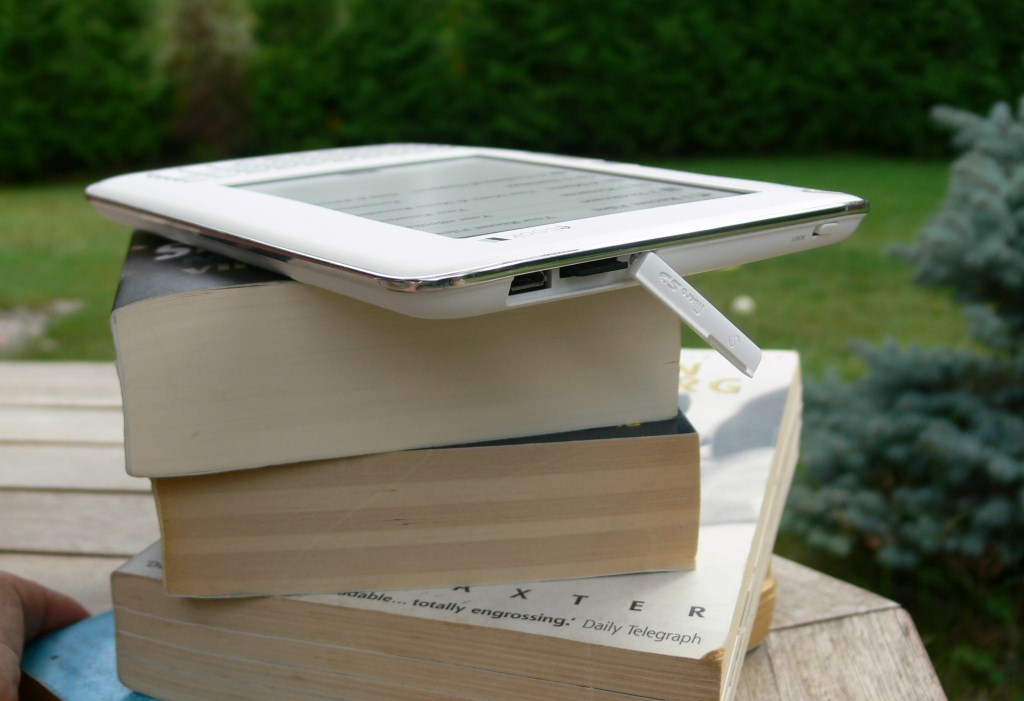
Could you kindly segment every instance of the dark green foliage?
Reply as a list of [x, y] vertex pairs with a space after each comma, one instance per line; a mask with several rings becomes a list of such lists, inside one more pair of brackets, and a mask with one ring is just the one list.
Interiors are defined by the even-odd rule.
[[978, 110], [1005, 95], [1024, 93], [1024, 2], [975, 1], [789, 0], [750, 2], [627, 0], [536, 2], [513, 0], [102, 0], [0, 0], [0, 94], [5, 102], [0, 131], [0, 175], [27, 176], [73, 168], [119, 169], [155, 154], [172, 161], [379, 141], [410, 140], [487, 144], [632, 159], [692, 157], [696, 154], [859, 151], [920, 156], [947, 152], [925, 115], [931, 104], [950, 103]]
[[349, 21], [348, 2], [344, 0], [311, 0], [300, 3], [293, 0], [253, 0], [252, 9], [255, 16], [254, 38], [257, 48], [250, 65], [249, 78], [252, 94], [254, 135], [250, 149], [258, 154], [334, 146], [342, 141], [341, 133], [347, 122], [345, 111], [348, 98], [349, 52], [343, 36]]
[[68, 3], [61, 0], [0, 0], [0, 179], [10, 179], [47, 172], [61, 172], [71, 168], [105, 169], [149, 158], [156, 153], [163, 134], [163, 123], [156, 117], [159, 96], [151, 76], [152, 43], [146, 29], [150, 26], [149, 3], [144, 0], [77, 0]]
[[453, 112], [453, 73], [457, 68], [457, 58], [451, 53], [453, 36], [459, 29], [450, 25], [456, 21], [460, 2], [439, 0], [353, 0], [350, 4], [350, 22], [344, 36], [349, 53], [348, 70], [340, 88], [346, 103], [347, 124], [342, 128], [342, 137], [348, 142], [360, 143], [398, 141], [464, 141], [459, 136], [462, 122], [457, 111]]
[[940, 120], [957, 130], [956, 144], [965, 152], [954, 164], [948, 194], [941, 209], [913, 246], [901, 252], [916, 265], [917, 279], [924, 284], [948, 287], [972, 318], [976, 349], [858, 348], [869, 369], [863, 379], [848, 387], [833, 381], [809, 389], [803, 476], [792, 497], [789, 524], [813, 543], [840, 554], [867, 547], [886, 567], [907, 568], [932, 563], [983, 578], [1020, 577], [1024, 570], [1024, 114], [1015, 117], [1006, 105], [998, 105], [986, 118], [947, 108], [937, 111]]
[[[534, 3], [511, 0], [423, 0], [419, 2], [357, 3], [347, 43], [363, 69], [348, 78], [358, 87], [349, 94], [349, 121], [355, 133], [425, 133], [431, 139], [627, 157], [671, 157], [685, 154], [860, 150], [921, 155], [945, 152], [925, 116], [932, 104], [946, 101], [980, 108], [1001, 96], [1024, 90], [1024, 39], [1003, 23], [1024, 21], [1018, 2], [983, 7], [971, 2], [936, 4], [920, 0], [903, 3], [799, 0], [766, 3], [672, 2], [668, 0]], [[364, 80], [375, 80], [380, 91], [358, 89]], [[405, 36], [405, 45], [395, 46], [394, 36]]]
[[169, 148], [188, 160], [210, 160], [236, 155], [247, 147], [250, 130], [249, 90], [246, 81], [249, 60], [253, 50], [250, 18], [245, 0], [166, 0], [162, 5], [162, 40], [158, 56], [158, 68], [170, 91], [169, 117], [170, 121]]
[[947, 204], [923, 234], [917, 247], [902, 252], [916, 264], [916, 278], [924, 285], [950, 287], [973, 322], [973, 334], [979, 342], [996, 349], [1020, 356], [1024, 353], [1024, 186], [1024, 102], [1022, 98], [1016, 117], [1007, 104], [998, 104], [986, 118], [958, 110], [938, 109], [934, 113], [941, 122], [957, 130], [957, 144], [969, 150], [955, 163]]
[[1024, 368], [1022, 364], [965, 351], [901, 349], [891, 344], [876, 348], [858, 347], [870, 371], [852, 386], [830, 381], [808, 387], [805, 416], [804, 471], [792, 493], [787, 516], [790, 526], [805, 535], [811, 544], [840, 555], [866, 547], [888, 568], [913, 568], [932, 561], [990, 578], [1024, 568]]

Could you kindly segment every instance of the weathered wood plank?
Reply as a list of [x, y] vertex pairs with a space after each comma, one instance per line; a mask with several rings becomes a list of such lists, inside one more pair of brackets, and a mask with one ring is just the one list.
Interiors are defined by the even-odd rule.
[[75, 598], [94, 614], [109, 610], [112, 606], [110, 590], [110, 574], [126, 560], [121, 557], [99, 557], [48, 555], [35, 555], [0, 553], [0, 569], [37, 581]]
[[[893, 608], [899, 606], [893, 602], [787, 559], [776, 556], [772, 559], [771, 570], [777, 582], [776, 608], [771, 627], [772, 631], [818, 624], [831, 619]], [[747, 655], [735, 699], [739, 701], [784, 701], [772, 665], [772, 659], [765, 644]]]
[[774, 556], [772, 563], [772, 570], [778, 581], [776, 613], [772, 625], [773, 630], [803, 625], [809, 623], [874, 611], [899, 608], [897, 603], [873, 593], [824, 574], [787, 559]]
[[123, 443], [123, 422], [120, 407], [104, 408], [80, 407], [0, 406], [0, 443], [77, 443], [119, 445]]
[[0, 550], [9, 552], [38, 553], [62, 553], [88, 555], [132, 556], [160, 537], [154, 501], [149, 494], [122, 494], [0, 491]]
[[934, 701], [946, 698], [909, 614], [900, 608], [893, 608], [773, 631], [763, 646], [771, 662], [771, 667], [781, 698], [791, 701], [831, 699], [888, 699], [904, 701]]
[[107, 362], [55, 362], [7, 361], [0, 364], [0, 404], [5, 405], [104, 407], [121, 407], [120, 387], [114, 364]]
[[734, 701], [789, 701], [781, 697], [771, 664], [771, 659], [764, 644], [747, 654], [740, 676]]
[[0, 444], [0, 489], [75, 490], [148, 492], [150, 488], [149, 480], [129, 476], [125, 471], [124, 456], [122, 446], [69, 444], [64, 445], [48, 444], [30, 444], [26, 445]]

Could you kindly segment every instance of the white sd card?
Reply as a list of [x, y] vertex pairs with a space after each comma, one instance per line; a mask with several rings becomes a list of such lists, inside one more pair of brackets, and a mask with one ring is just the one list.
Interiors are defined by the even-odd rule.
[[634, 279], [667, 305], [691, 328], [716, 350], [747, 376], [753, 376], [762, 356], [762, 351], [726, 317], [713, 306], [663, 260], [651, 251], [637, 256], [631, 261], [629, 270]]

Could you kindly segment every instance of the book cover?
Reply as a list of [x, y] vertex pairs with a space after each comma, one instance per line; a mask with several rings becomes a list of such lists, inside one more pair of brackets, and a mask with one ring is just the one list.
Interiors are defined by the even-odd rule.
[[209, 251], [173, 241], [149, 232], [135, 231], [131, 237], [113, 304], [114, 311], [133, 303], [166, 295], [245, 285], [279, 283], [291, 283], [290, 279], [274, 272], [246, 264]]

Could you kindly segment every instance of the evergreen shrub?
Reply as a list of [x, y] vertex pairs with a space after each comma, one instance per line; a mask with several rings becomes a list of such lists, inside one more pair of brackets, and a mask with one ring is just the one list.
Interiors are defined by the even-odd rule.
[[93, 0], [0, 0], [0, 178], [29, 177], [75, 169], [119, 170], [146, 160], [181, 162], [192, 159], [396, 140], [472, 143], [628, 159], [675, 158], [692, 155], [858, 151], [917, 156], [947, 153], [925, 116], [928, 106], [944, 102], [978, 110], [1002, 95], [1024, 93], [1024, 3], [912, 0], [894, 4], [880, 0], [780, 0], [770, 3], [725, 3], [714, 0], [624, 0], [536, 2], [521, 0]]
[[270, 153], [335, 146], [343, 141], [341, 133], [347, 122], [343, 117], [346, 105], [349, 51], [343, 38], [349, 23], [348, 8], [335, 0], [308, 0], [299, 4], [293, 0], [253, 0], [255, 50], [249, 68], [249, 84], [251, 88], [253, 123], [252, 151], [260, 153]]
[[1024, 572], [1024, 99], [1015, 116], [1008, 104], [999, 104], [985, 117], [945, 107], [934, 112], [940, 122], [954, 129], [962, 154], [953, 165], [950, 185], [941, 209], [913, 246], [898, 252], [914, 264], [919, 284], [949, 288], [973, 322], [970, 347], [935, 349], [857, 346], [868, 368], [863, 378], [847, 386], [833, 379], [808, 388], [803, 470], [789, 502], [787, 525], [812, 543], [841, 556], [857, 549], [871, 551], [881, 564], [896, 569], [935, 565], [984, 581], [1019, 576]]
[[160, 107], [161, 95], [152, 70], [153, 45], [150, 4], [147, 0], [77, 0], [68, 3], [61, 0], [0, 0], [0, 181], [85, 168], [103, 171], [154, 157], [167, 131]]
[[254, 51], [251, 14], [248, 0], [162, 0], [158, 20], [161, 37], [156, 57], [157, 72], [167, 89], [169, 130], [167, 147], [181, 160], [194, 161], [213, 160], [238, 155], [248, 147], [251, 128], [250, 95], [247, 77], [249, 62]]
[[349, 18], [344, 37], [347, 59], [338, 92], [345, 104], [339, 136], [347, 142], [361, 143], [401, 141], [465, 142], [460, 134], [464, 123], [458, 111], [455, 80], [458, 70], [456, 42], [460, 31], [458, 10], [466, 0], [423, 0], [411, 3], [406, 0], [349, 0]]
[[[772, 3], [673, 2], [669, 0], [562, 0], [553, 4], [512, 0], [351, 0], [334, 4], [348, 19], [334, 43], [334, 59], [342, 62], [333, 117], [321, 116], [316, 123], [340, 124], [335, 136], [344, 143], [408, 139], [464, 142], [626, 158], [676, 157], [693, 154], [859, 150], [921, 156], [948, 152], [925, 115], [931, 105], [941, 102], [982, 109], [1000, 95], [1024, 92], [1024, 3], [995, 4], [958, 0], [937, 6], [928, 0], [909, 0], [895, 5], [878, 0], [782, 0]], [[323, 0], [309, 0], [298, 5], [320, 8]], [[328, 59], [326, 73], [338, 76], [338, 68]]]

